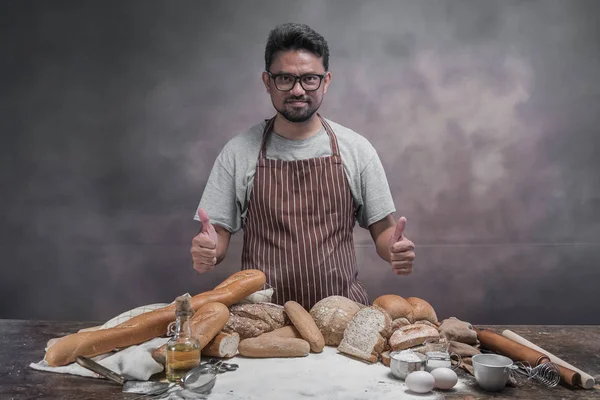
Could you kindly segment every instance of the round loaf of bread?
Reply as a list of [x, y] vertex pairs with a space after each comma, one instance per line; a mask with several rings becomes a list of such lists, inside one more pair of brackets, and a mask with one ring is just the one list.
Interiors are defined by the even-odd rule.
[[382, 308], [387, 311], [393, 321], [400, 318], [406, 318], [410, 323], [414, 323], [413, 312], [413, 307], [407, 300], [402, 297], [398, 295], [392, 294], [388, 294], [378, 297], [372, 304]]
[[346, 297], [334, 295], [323, 299], [318, 302], [311, 308], [310, 313], [323, 336], [325, 340], [325, 345], [330, 346], [338, 346], [343, 338], [344, 332], [350, 321], [359, 310], [360, 308], [357, 303]]
[[410, 297], [405, 300], [412, 306], [413, 312], [413, 319], [411, 322], [417, 321], [424, 320], [428, 321], [437, 326], [439, 326], [439, 322], [435, 311], [433, 307], [426, 301], [420, 298], [414, 297]]

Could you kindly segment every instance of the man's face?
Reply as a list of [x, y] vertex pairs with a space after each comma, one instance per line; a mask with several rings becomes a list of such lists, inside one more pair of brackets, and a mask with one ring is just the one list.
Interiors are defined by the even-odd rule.
[[[325, 73], [321, 58], [306, 50], [290, 50], [276, 54], [270, 68], [271, 76], [264, 71], [262, 77], [267, 90], [270, 95], [274, 108], [285, 118], [291, 122], [305, 122], [319, 109], [332, 77], [330, 72]], [[295, 82], [293, 87], [288, 90], [280, 90], [276, 87], [287, 89], [286, 85], [294, 80], [280, 74], [289, 74], [295, 76], [301, 76], [309, 74], [321, 75], [325, 74], [317, 90], [307, 90], [318, 83], [318, 78], [307, 76], [303, 81], [304, 89], [299, 79]], [[276, 85], [273, 79], [278, 76]]]

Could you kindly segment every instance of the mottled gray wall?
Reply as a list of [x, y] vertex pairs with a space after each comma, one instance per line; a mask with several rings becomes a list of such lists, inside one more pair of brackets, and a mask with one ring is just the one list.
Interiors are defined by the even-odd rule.
[[412, 276], [397, 278], [376, 254], [367, 231], [356, 230], [359, 270], [373, 298], [386, 292], [426, 298], [442, 317], [455, 316], [477, 323], [600, 323], [600, 302], [596, 290], [600, 275], [600, 32], [597, 1], [274, 1], [3, 1], [0, 5], [0, 258], [2, 269], [0, 308], [1, 318], [106, 319], [137, 305], [170, 301], [179, 294], [206, 291], [239, 268], [242, 233], [234, 236], [227, 260], [210, 274], [198, 275], [192, 270], [188, 247], [199, 226], [191, 220], [216, 154], [231, 137], [274, 112], [260, 80], [266, 36], [273, 25], [288, 21], [306, 22], [327, 37], [331, 51], [332, 84], [322, 114], [363, 134], [375, 145], [385, 166], [399, 214], [408, 217], [407, 235], [416, 243], [418, 256]]

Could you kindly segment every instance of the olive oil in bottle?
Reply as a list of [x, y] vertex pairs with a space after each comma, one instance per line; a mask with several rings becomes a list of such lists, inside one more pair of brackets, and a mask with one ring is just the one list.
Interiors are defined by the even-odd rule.
[[181, 296], [176, 299], [176, 319], [174, 336], [167, 342], [166, 349], [166, 379], [172, 382], [178, 382], [186, 373], [200, 364], [201, 358], [201, 353], [198, 340], [192, 337], [189, 321], [193, 314], [193, 310], [189, 301], [189, 296]]

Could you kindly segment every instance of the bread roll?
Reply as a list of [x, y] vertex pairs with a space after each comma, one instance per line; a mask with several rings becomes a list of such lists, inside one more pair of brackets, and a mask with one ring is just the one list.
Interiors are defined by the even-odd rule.
[[221, 331], [200, 351], [203, 356], [223, 358], [231, 358], [237, 354], [240, 341], [240, 337], [238, 333]]
[[439, 340], [440, 337], [437, 329], [422, 324], [414, 325], [405, 326], [395, 331], [389, 339], [390, 346], [393, 352], [394, 351], [402, 350], [422, 344], [426, 341], [431, 340]]
[[393, 320], [401, 318], [406, 318], [410, 323], [414, 322], [413, 309], [412, 305], [408, 301], [402, 297], [398, 295], [392, 294], [388, 294], [378, 297], [372, 304], [382, 308], [387, 311], [387, 312]]
[[[189, 321], [191, 333], [192, 337], [199, 341], [199, 347], [201, 350], [222, 330], [229, 319], [229, 309], [221, 303], [212, 302], [204, 305], [198, 309]], [[152, 351], [152, 357], [158, 362], [164, 364], [166, 357], [166, 344]]]
[[[117, 348], [124, 348], [132, 345], [139, 344], [154, 338], [165, 335], [168, 324], [175, 320], [175, 304], [170, 305], [136, 316], [114, 327], [95, 331], [74, 333], [58, 339], [46, 352], [45, 359], [50, 366], [62, 366], [73, 363], [79, 355], [91, 357], [109, 352]], [[233, 274], [213, 290], [196, 295], [190, 301], [193, 309], [197, 310], [206, 303], [219, 302], [227, 306], [234, 304], [263, 287], [266, 281], [266, 275], [260, 270], [243, 270]]]
[[240, 355], [253, 358], [275, 358], [304, 357], [310, 353], [310, 344], [303, 339], [274, 337], [262, 337], [258, 337], [245, 339], [240, 342], [238, 349]]
[[247, 338], [256, 337], [266, 332], [291, 324], [291, 323], [282, 305], [271, 303], [260, 302], [260, 303], [237, 304], [230, 307], [230, 317], [225, 329], [237, 332], [242, 340]]
[[324, 337], [311, 316], [300, 304], [294, 301], [287, 301], [284, 305], [284, 309], [287, 315], [302, 337], [305, 340], [310, 344], [311, 351], [318, 353], [322, 352], [325, 345]]
[[426, 320], [438, 326], [439, 324], [436, 313], [433, 307], [426, 301], [420, 298], [414, 297], [410, 297], [405, 300], [413, 307], [413, 321]]
[[354, 316], [344, 332], [343, 338], [340, 344], [337, 348], [340, 352], [369, 363], [374, 363], [378, 361], [380, 355], [385, 347], [386, 340], [390, 333], [391, 325], [391, 319], [387, 312], [377, 306], [371, 306], [360, 309]]
[[309, 312], [323, 336], [325, 341], [325, 345], [332, 346], [338, 346], [343, 338], [344, 332], [348, 324], [353, 317], [360, 309], [359, 305], [350, 299], [342, 296], [335, 295], [327, 297], [321, 300], [314, 305]]

